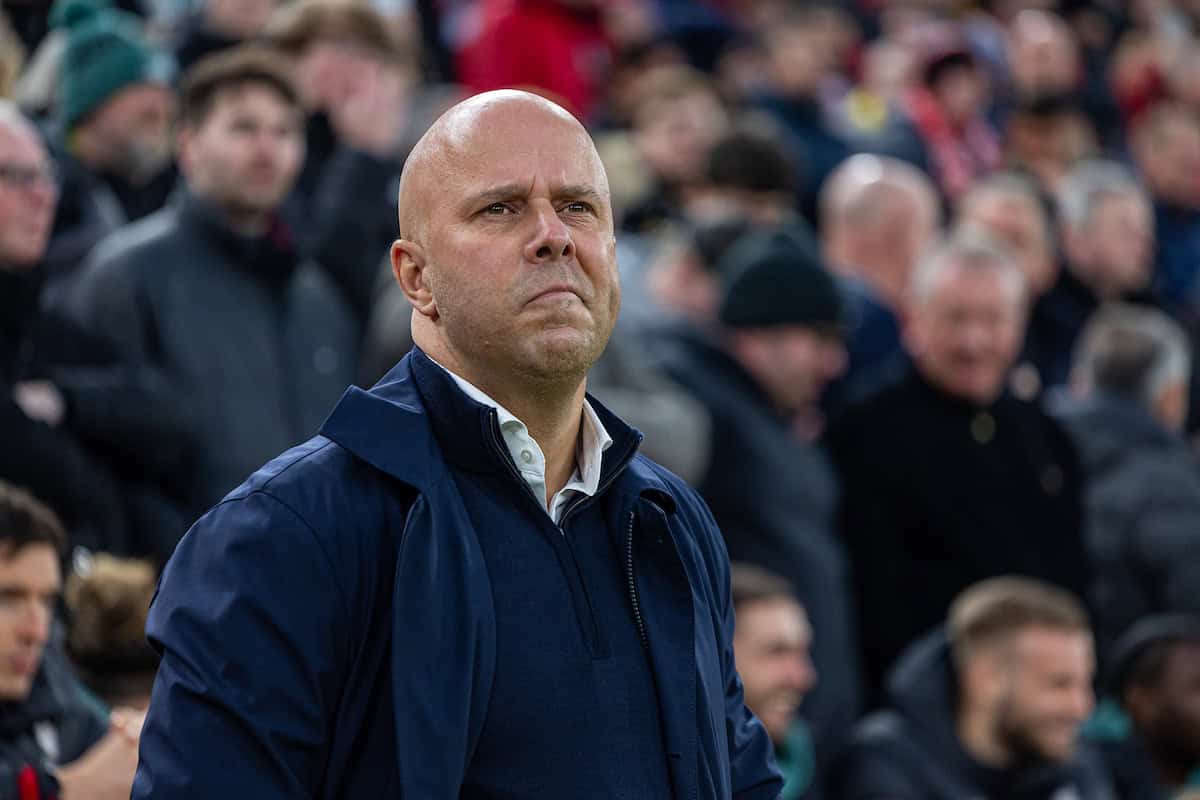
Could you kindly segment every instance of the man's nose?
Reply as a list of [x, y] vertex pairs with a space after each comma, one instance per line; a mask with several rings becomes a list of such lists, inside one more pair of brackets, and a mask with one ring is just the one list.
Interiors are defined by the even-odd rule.
[[562, 221], [553, 207], [548, 203], [536, 209], [536, 229], [525, 249], [525, 255], [528, 260], [535, 263], [567, 259], [574, 255], [574, 247], [569, 228]]
[[49, 638], [51, 612], [45, 605], [39, 602], [30, 602], [22, 609], [20, 622], [18, 630], [23, 641], [38, 644], [44, 644]]
[[817, 673], [811, 658], [807, 655], [798, 656], [792, 660], [789, 678], [792, 687], [798, 691], [806, 693], [814, 687], [817, 681]]

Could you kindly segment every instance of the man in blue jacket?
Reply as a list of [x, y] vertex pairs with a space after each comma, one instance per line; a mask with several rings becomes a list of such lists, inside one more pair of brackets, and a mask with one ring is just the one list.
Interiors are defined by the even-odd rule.
[[166, 568], [147, 629], [163, 658], [144, 732], [133, 798], [230, 798], [776, 798], [781, 786], [765, 731], [745, 706], [732, 655], [733, 618], [727, 555], [706, 506], [679, 479], [635, 453], [641, 436], [585, 395], [585, 375], [609, 338], [619, 306], [612, 214], [605, 174], [584, 127], [558, 106], [524, 92], [504, 91], [475, 96], [448, 111], [416, 146], [405, 167], [399, 197], [401, 237], [391, 248], [395, 275], [413, 307], [414, 350], [370, 392], [350, 388], [317, 437], [269, 463], [195, 525]]

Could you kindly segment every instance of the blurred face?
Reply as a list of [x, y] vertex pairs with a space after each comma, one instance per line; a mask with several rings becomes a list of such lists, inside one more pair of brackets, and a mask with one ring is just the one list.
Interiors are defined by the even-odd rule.
[[205, 0], [204, 13], [209, 26], [215, 30], [240, 39], [253, 37], [262, 31], [276, 5], [276, 0]]
[[1019, 90], [1028, 93], [1054, 93], [1072, 91], [1077, 87], [1081, 71], [1078, 47], [1071, 29], [1057, 16], [1040, 11], [1028, 10], [1019, 13], [1013, 22], [1009, 42], [1009, 62], [1014, 83]]
[[1000, 698], [994, 720], [997, 737], [1018, 760], [1061, 762], [1070, 758], [1075, 751], [1080, 726], [1090, 715], [1094, 705], [1092, 685], [1095, 664], [1091, 637], [1085, 633], [1060, 631], [1046, 628], [1032, 628], [1018, 633], [1014, 640], [1006, 690]]
[[174, 108], [174, 96], [168, 87], [153, 82], [128, 86], [106, 102], [82, 124], [87, 136], [93, 143], [98, 163], [88, 164], [94, 169], [118, 175], [136, 184], [142, 183], [158, 174], [169, 163], [171, 154], [171, 124]]
[[768, 33], [767, 38], [769, 65], [772, 83], [775, 90], [786, 96], [799, 97], [813, 96], [835, 57], [833, 42], [822, 36], [820, 28], [815, 25], [805, 26], [789, 24]]
[[973, 66], [963, 66], [949, 70], [937, 80], [934, 91], [945, 113], [952, 124], [961, 125], [980, 114], [987, 99], [987, 85], [981, 72]]
[[296, 63], [296, 86], [303, 95], [305, 106], [311, 110], [328, 109], [354, 93], [364, 74], [379, 69], [381, 61], [375, 52], [353, 40], [338, 38], [320, 38], [309, 45]]
[[1166, 659], [1160, 684], [1152, 689], [1139, 692], [1140, 697], [1130, 706], [1136, 726], [1146, 739], [1154, 752], [1166, 754], [1171, 762], [1183, 764], [1200, 764], [1200, 643], [1180, 643], [1171, 647]]
[[275, 210], [291, 188], [302, 162], [304, 149], [299, 111], [272, 89], [260, 84], [251, 83], [238, 87], [232, 87], [218, 93], [208, 114], [196, 127], [182, 129], [180, 139], [180, 166], [192, 191], [235, 217], [266, 214]]
[[402, 240], [392, 247], [393, 264], [405, 286], [404, 269], [419, 266], [423, 291], [413, 304], [435, 327], [437, 353], [447, 350], [463, 376], [492, 391], [525, 387], [531, 382], [580, 381], [605, 347], [616, 320], [620, 302], [613, 223], [607, 180], [591, 140], [579, 124], [529, 100], [497, 100], [473, 116], [459, 115], [460, 124], [443, 124], [447, 141], [407, 178], [401, 195]]
[[906, 333], [907, 344], [917, 366], [926, 379], [946, 393], [982, 405], [990, 404], [1001, 392], [1009, 369], [1015, 360], [1023, 339], [1025, 318], [1023, 292], [1020, 282], [1013, 273], [990, 267], [949, 264], [940, 269], [922, 295], [916, 297]]
[[743, 365], [751, 373], [781, 411], [789, 413], [812, 407], [818, 402], [825, 387], [845, 371], [847, 356], [841, 338], [835, 334], [807, 327], [789, 325], [735, 333], [735, 348]]
[[0, 552], [0, 700], [20, 702], [27, 698], [40, 665], [61, 586], [61, 577], [57, 553], [49, 545], [31, 544], [14, 553]]
[[1089, 281], [1102, 288], [1104, 294], [1117, 296], [1141, 289], [1148, 285], [1153, 265], [1154, 243], [1154, 222], [1148, 205], [1137, 194], [1118, 194], [1102, 199], [1093, 211], [1092, 217], [1085, 229], [1082, 246], [1088, 261]]
[[781, 598], [750, 603], [738, 609], [734, 645], [736, 667], [743, 682], [746, 704], [763, 723], [774, 743], [782, 743], [798, 714], [799, 707], [805, 695], [816, 684], [817, 676], [810, 657], [811, 629], [803, 607], [789, 599]]
[[714, 144], [727, 128], [727, 117], [715, 95], [707, 91], [695, 91], [680, 97], [668, 100], [655, 108], [644, 110], [638, 115], [634, 137], [640, 155], [655, 175], [670, 184], [690, 184], [699, 180], [704, 173], [709, 154]]
[[32, 130], [0, 124], [0, 269], [26, 268], [36, 266], [43, 258], [52, 227], [58, 193], [48, 155], [37, 136]]
[[1033, 198], [1022, 198], [994, 193], [980, 197], [966, 204], [961, 213], [961, 221], [978, 226], [990, 236], [1007, 247], [1015, 258], [1033, 294], [1039, 296], [1051, 288], [1057, 277], [1057, 265], [1042, 212]]
[[1200, 130], [1191, 116], [1175, 114], [1160, 123], [1154, 135], [1143, 137], [1136, 148], [1139, 163], [1154, 195], [1170, 203], [1188, 208], [1200, 207]]

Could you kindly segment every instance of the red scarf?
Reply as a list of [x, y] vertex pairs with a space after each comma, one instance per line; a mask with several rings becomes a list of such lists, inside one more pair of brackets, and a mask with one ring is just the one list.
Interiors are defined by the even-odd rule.
[[1001, 151], [998, 137], [989, 122], [981, 116], [972, 117], [961, 129], [955, 129], [950, 123], [932, 93], [924, 89], [918, 89], [909, 93], [907, 100], [908, 113], [930, 154], [933, 174], [945, 196], [953, 201], [961, 196], [976, 179], [991, 172], [1001, 165]]

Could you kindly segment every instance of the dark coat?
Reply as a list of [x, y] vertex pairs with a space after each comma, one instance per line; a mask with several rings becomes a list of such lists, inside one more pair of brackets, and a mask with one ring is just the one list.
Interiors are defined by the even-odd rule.
[[52, 797], [58, 786], [52, 776], [55, 767], [72, 763], [100, 740], [108, 730], [108, 723], [101, 705], [89, 696], [72, 673], [60, 646], [48, 645], [30, 694], [23, 702], [0, 702], [0, 800], [23, 800], [28, 796], [19, 790], [19, 780], [35, 780], [43, 797]]
[[[0, 479], [24, 487], [56, 511], [70, 530], [72, 543], [112, 553], [164, 560], [188, 525], [170, 489], [188, 477], [191, 445], [189, 421], [169, 401], [169, 392], [155, 373], [121, 364], [112, 349], [59, 313], [38, 309], [43, 273], [37, 268], [21, 272], [0, 270], [0, 434], [6, 446], [0, 448]], [[62, 393], [67, 411], [62, 423], [55, 427], [28, 416], [12, 397], [17, 383], [34, 380], [49, 381]]]
[[104, 337], [127, 363], [157, 369], [172, 388], [173, 400], [192, 415], [199, 442], [197, 465], [188, 495], [197, 511], [211, 505], [271, 456], [311, 436], [353, 377], [358, 330], [351, 315], [323, 271], [316, 264], [302, 263], [280, 233], [252, 239], [234, 234], [211, 208], [185, 193], [169, 207], [107, 239], [84, 270], [67, 303], [72, 314], [97, 335]]
[[1107, 769], [1099, 754], [1083, 743], [1068, 763], [1004, 770], [985, 767], [971, 758], [957, 739], [954, 707], [957, 687], [948, 644], [941, 629], [917, 642], [897, 664], [889, 679], [889, 709], [868, 716], [858, 726], [852, 741], [834, 769], [832, 796], [845, 800], [962, 800], [977, 798], [992, 800], [1055, 800], [1062, 796], [1084, 800], [1115, 800]]
[[1112, 395], [1101, 395], [1063, 407], [1061, 417], [1078, 446], [1086, 477], [1086, 542], [1094, 574], [1090, 599], [1100, 651], [1104, 652], [1136, 621], [1147, 615], [1175, 612], [1200, 614], [1200, 468], [1186, 440], [1166, 430], [1135, 401]]
[[800, 440], [750, 375], [724, 350], [697, 333], [678, 330], [661, 345], [664, 365], [669, 374], [704, 404], [713, 419], [709, 468], [697, 486], [723, 531], [731, 559], [754, 563], [781, 574], [793, 584], [812, 622], [814, 663], [819, 677], [817, 686], [806, 701], [805, 714], [813, 726], [817, 749], [823, 758], [849, 731], [861, 704], [851, 582], [845, 550], [836, 533], [837, 482], [825, 452]]
[[1077, 455], [1065, 431], [1038, 407], [1005, 394], [986, 409], [948, 396], [928, 384], [911, 365], [897, 381], [845, 414], [828, 430], [827, 443], [843, 485], [839, 527], [850, 551], [856, 591], [865, 674], [877, 693], [887, 668], [908, 643], [942, 621], [954, 596], [975, 582], [996, 575], [1017, 574], [1043, 579], [1084, 596], [1089, 581], [1082, 535], [1083, 520], [1082, 477]]
[[729, 566], [715, 525], [701, 500], [678, 479], [635, 453], [640, 436], [592, 401], [614, 443], [604, 454], [599, 494], [567, 509], [560, 528], [529, 493], [501, 442], [496, 411], [471, 401], [418, 349], [369, 393], [351, 388], [316, 439], [274, 460], [193, 527], [167, 566], [148, 621], [148, 634], [163, 656], [141, 742], [141, 759], [133, 799], [418, 797], [605, 798], [635, 770], [671, 783], [677, 798], [777, 798], [781, 786], [765, 731], [746, 709], [733, 663]]

